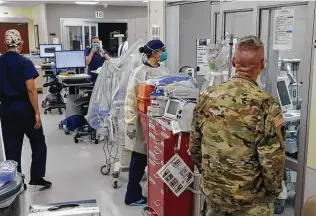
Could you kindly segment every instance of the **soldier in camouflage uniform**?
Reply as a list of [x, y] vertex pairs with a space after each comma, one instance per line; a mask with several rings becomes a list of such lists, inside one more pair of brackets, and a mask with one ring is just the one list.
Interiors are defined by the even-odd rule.
[[238, 40], [233, 64], [236, 70], [236, 75], [228, 82], [207, 89], [201, 96], [195, 109], [190, 144], [190, 150], [192, 158], [202, 175], [201, 191], [206, 195], [208, 205], [212, 211], [211, 216], [272, 216], [274, 211], [274, 201], [282, 190], [282, 182], [284, 174], [285, 156], [284, 139], [285, 135], [283, 125], [284, 121], [279, 104], [270, 94], [260, 89], [256, 82], [264, 66], [264, 47], [262, 41], [254, 36], [248, 36]]

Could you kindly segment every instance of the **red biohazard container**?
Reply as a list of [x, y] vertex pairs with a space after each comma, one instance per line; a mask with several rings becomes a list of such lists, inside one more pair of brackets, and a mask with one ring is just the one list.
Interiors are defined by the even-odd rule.
[[154, 91], [154, 87], [150, 85], [145, 84], [141, 84], [137, 86], [137, 100], [138, 110], [144, 113], [147, 113], [147, 109], [149, 105], [150, 107], [150, 94]]
[[150, 99], [148, 100], [144, 100], [140, 98], [137, 99], [138, 110], [144, 113], [147, 113], [148, 106], [150, 106]]
[[154, 87], [150, 85], [145, 84], [141, 84], [137, 86], [137, 97], [139, 100], [148, 101], [146, 100], [150, 101], [150, 94], [154, 91]]

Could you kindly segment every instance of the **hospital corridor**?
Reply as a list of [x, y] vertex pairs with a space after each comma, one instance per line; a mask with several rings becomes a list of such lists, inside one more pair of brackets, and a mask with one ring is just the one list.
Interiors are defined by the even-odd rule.
[[0, 216], [316, 216], [316, 74], [316, 1], [310, 1], [158, 0], [0, 0]]
[[[101, 166], [105, 164], [105, 157], [102, 149], [102, 145], [96, 145], [88, 140], [75, 144], [72, 136], [65, 136], [63, 131], [59, 130], [58, 125], [62, 118], [57, 112], [50, 115], [44, 115], [42, 110], [42, 115], [43, 127], [45, 132], [48, 151], [47, 170], [47, 177], [53, 184], [52, 188], [44, 189], [40, 187], [29, 186], [27, 190], [23, 192], [20, 198], [21, 202], [21, 216], [28, 216], [30, 205], [35, 204], [55, 203], [61, 201], [71, 201], [97, 199], [103, 216], [121, 216], [125, 215], [136, 216], [140, 215], [141, 207], [129, 207], [124, 204], [124, 196], [126, 191], [127, 179], [127, 173], [122, 173], [120, 177], [119, 189], [113, 189], [111, 177], [102, 175], [100, 171]], [[31, 160], [31, 149], [27, 137], [24, 142], [22, 165], [23, 172], [28, 176]], [[26, 182], [30, 181], [27, 176]]]

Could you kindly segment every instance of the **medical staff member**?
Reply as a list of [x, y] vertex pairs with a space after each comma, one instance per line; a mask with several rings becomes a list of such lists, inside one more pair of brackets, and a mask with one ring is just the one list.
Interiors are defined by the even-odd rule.
[[145, 169], [147, 165], [147, 144], [144, 139], [142, 127], [139, 115], [138, 115], [136, 87], [146, 80], [163, 76], [169, 74], [169, 70], [159, 62], [167, 60], [167, 53], [164, 44], [159, 40], [153, 40], [148, 42], [145, 46], [140, 48], [139, 51], [145, 55], [147, 59], [144, 63], [133, 71], [129, 79], [129, 83], [128, 83], [124, 109], [126, 127], [125, 147], [132, 152], [129, 173], [129, 180], [124, 204], [133, 206], [146, 205], [147, 203], [147, 198], [142, 195], [142, 189], [140, 182], [145, 172]]
[[106, 60], [110, 60], [110, 58], [105, 52], [100, 45], [99, 37], [93, 36], [91, 40], [91, 48], [87, 48], [85, 51], [86, 58], [86, 62], [88, 66], [88, 74], [91, 75], [91, 79], [94, 83], [96, 80], [98, 75], [94, 73], [91, 73], [91, 71], [94, 71], [103, 66], [104, 61]]
[[29, 185], [49, 187], [53, 184], [45, 180], [44, 179], [46, 168], [47, 148], [43, 131], [38, 103], [37, 89], [34, 81], [39, 75], [32, 62], [19, 54], [22, 50], [23, 42], [20, 33], [14, 29], [10, 29], [5, 34], [5, 42], [8, 51], [0, 57], [0, 114], [2, 131], [6, 157], [7, 160], [15, 160], [18, 164], [18, 172], [22, 172], [21, 167], [21, 155], [24, 136], [25, 134], [29, 139], [32, 151], [31, 178]]

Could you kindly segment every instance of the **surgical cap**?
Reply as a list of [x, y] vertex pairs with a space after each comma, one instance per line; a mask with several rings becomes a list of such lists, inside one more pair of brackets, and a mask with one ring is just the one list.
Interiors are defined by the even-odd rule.
[[15, 46], [19, 45], [22, 41], [21, 37], [20, 32], [14, 29], [13, 29], [6, 31], [5, 36], [5, 40], [7, 45], [10, 46]]
[[148, 42], [147, 45], [144, 46], [144, 53], [149, 54], [153, 53], [151, 52], [155, 50], [160, 50], [164, 48], [165, 48], [165, 46], [162, 41], [158, 40], [152, 40]]

